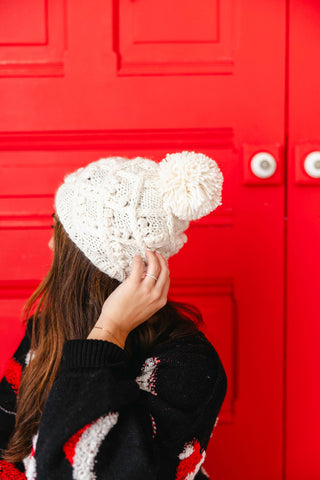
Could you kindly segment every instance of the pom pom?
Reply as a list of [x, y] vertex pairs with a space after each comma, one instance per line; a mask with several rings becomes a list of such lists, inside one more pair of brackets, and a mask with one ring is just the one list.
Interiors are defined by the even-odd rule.
[[221, 198], [223, 179], [223, 175], [216, 162], [207, 156], [201, 153], [184, 151], [180, 153], [167, 154], [165, 158], [159, 163], [161, 188], [165, 204], [170, 207], [174, 215], [183, 220], [193, 220], [198, 219], [210, 213], [220, 205], [222, 205]]

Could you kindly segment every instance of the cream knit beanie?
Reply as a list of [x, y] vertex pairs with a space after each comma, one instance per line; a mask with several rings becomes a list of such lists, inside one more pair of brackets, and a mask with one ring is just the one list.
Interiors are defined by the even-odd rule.
[[129, 159], [118, 157], [102, 158], [66, 176], [63, 183], [57, 191], [55, 199], [56, 212], [68, 235], [89, 260], [101, 271], [121, 282], [129, 275], [134, 254], [140, 254], [145, 260], [145, 249], [158, 250], [166, 259], [178, 252], [187, 240], [187, 236], [183, 232], [189, 227], [189, 221], [198, 219], [208, 214], [222, 204], [221, 197], [223, 175], [216, 162], [204, 154], [184, 151], [180, 153], [169, 154], [159, 163], [140, 157]]

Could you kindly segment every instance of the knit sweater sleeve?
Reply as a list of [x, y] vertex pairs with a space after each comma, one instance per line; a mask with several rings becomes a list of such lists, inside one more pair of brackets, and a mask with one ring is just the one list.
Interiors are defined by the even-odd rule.
[[134, 376], [126, 353], [112, 342], [98, 340], [71, 340], [64, 343], [62, 368], [49, 394], [42, 416], [33, 459], [33, 472], [30, 477], [36, 473], [37, 480], [64, 479], [152, 480], [191, 479], [195, 478], [205, 457], [205, 451], [226, 392], [226, 376], [218, 355], [209, 342], [182, 339], [162, 346], [142, 362], [138, 375]]
[[6, 363], [4, 373], [0, 383], [0, 450], [6, 447], [10, 435], [14, 428], [16, 408], [17, 395], [20, 383], [22, 371], [28, 359], [27, 357], [30, 347], [30, 341], [28, 329], [26, 329], [25, 334], [11, 358], [10, 357]]
[[23, 473], [24, 467], [21, 462], [16, 466], [7, 462], [2, 459], [1, 451], [6, 448], [10, 437], [14, 429], [16, 412], [17, 395], [20, 384], [22, 372], [28, 362], [30, 353], [31, 325], [29, 321], [24, 335], [13, 355], [6, 362], [4, 373], [0, 383], [0, 478], [21, 479], [26, 478]]

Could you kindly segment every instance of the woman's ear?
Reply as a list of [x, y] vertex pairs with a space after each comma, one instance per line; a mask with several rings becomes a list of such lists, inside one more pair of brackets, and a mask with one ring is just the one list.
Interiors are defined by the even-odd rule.
[[48, 245], [49, 249], [53, 251], [54, 249], [54, 239], [53, 235], [52, 235], [48, 243]]

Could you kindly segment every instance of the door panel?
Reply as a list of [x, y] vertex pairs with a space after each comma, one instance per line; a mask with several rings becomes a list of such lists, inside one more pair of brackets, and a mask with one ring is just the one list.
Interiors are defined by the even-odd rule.
[[286, 428], [286, 467], [288, 480], [314, 480], [320, 478], [319, 434], [320, 430], [320, 391], [319, 376], [320, 352], [319, 348], [320, 336], [319, 284], [320, 258], [318, 251], [320, 240], [320, 219], [319, 215], [320, 195], [320, 154], [307, 158], [310, 153], [320, 151], [320, 135], [318, 118], [320, 113], [319, 70], [319, 54], [320, 34], [319, 27], [320, 17], [319, 2], [312, 0], [307, 2], [292, 0], [290, 8], [290, 44], [288, 97], [289, 109], [288, 150], [287, 221], [287, 293], [286, 297], [287, 315], [287, 376], [286, 387], [287, 391]]

